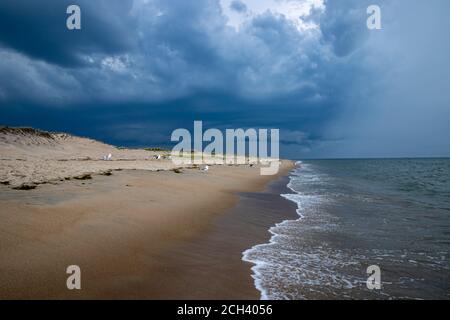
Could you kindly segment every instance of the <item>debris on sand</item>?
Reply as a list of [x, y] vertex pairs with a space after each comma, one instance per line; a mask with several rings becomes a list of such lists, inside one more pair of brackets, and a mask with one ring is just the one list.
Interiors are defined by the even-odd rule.
[[32, 190], [36, 188], [38, 186], [35, 184], [21, 184], [21, 185], [13, 187], [13, 189], [18, 190]]
[[88, 180], [92, 179], [92, 175], [90, 174], [84, 174], [77, 176], [73, 177], [74, 179], [79, 180]]

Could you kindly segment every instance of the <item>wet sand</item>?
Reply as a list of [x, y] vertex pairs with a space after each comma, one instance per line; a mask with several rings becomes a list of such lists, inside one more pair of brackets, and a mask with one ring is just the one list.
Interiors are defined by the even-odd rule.
[[[93, 180], [63, 182], [57, 185], [43, 185], [33, 191], [14, 190], [0, 185], [0, 299], [62, 299], [92, 299], [213, 298], [258, 298], [259, 294], [254, 288], [250, 273], [251, 265], [240, 260], [243, 250], [268, 238], [267, 228], [272, 224], [269, 220], [279, 220], [265, 195], [261, 201], [267, 208], [270, 218], [262, 219], [259, 212], [246, 201], [261, 196], [258, 192], [263, 191], [267, 183], [276, 180], [276, 176], [259, 176], [259, 168], [215, 166], [207, 173], [185, 169], [183, 174], [171, 172], [152, 172], [139, 170], [114, 172], [112, 176], [95, 176]], [[82, 290], [69, 291], [66, 287], [66, 268], [70, 265], [79, 265], [82, 271]], [[294, 164], [284, 160], [279, 176], [285, 175]]]
[[237, 204], [212, 220], [210, 231], [167, 250], [161, 258], [165, 266], [171, 266], [165, 272], [175, 276], [164, 278], [166, 290], [160, 293], [159, 298], [171, 298], [176, 292], [176, 299], [260, 299], [260, 292], [255, 289], [251, 268], [253, 264], [242, 261], [242, 253], [253, 246], [258, 244], [267, 243], [271, 236], [268, 229], [272, 226], [286, 219], [297, 219], [296, 204], [281, 197], [280, 194], [292, 192], [286, 187], [289, 179], [286, 175], [269, 183], [263, 192], [248, 192], [240, 193]]

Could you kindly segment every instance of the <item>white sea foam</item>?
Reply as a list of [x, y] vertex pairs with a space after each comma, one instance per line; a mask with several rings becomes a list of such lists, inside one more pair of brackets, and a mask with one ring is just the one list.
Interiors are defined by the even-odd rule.
[[[277, 232], [288, 224], [291, 220], [286, 220], [277, 224], [269, 229], [270, 234], [272, 235], [268, 244], [263, 244], [257, 245], [243, 252], [243, 256], [242, 260], [248, 262], [253, 263], [252, 272], [253, 272], [252, 277], [254, 281], [256, 289], [260, 291], [262, 300], [275, 299], [280, 299], [287, 298], [282, 296], [281, 292], [269, 294], [268, 290], [263, 286], [263, 270], [272, 269], [271, 264], [258, 257], [260, 251], [264, 251], [265, 248], [269, 248], [273, 245], [279, 243], [279, 238], [283, 236]], [[302, 198], [301, 194], [296, 193], [292, 194], [281, 194], [281, 196], [296, 203], [298, 207], [296, 211], [300, 218], [298, 220], [303, 218], [300, 205]], [[291, 191], [296, 192], [292, 184], [292, 178], [299, 176], [295, 169], [291, 174], [290, 181], [287, 186]], [[303, 162], [297, 161], [295, 166], [299, 166]]]
[[[330, 252], [329, 248], [317, 248], [313, 251], [303, 251], [301, 245], [302, 240], [299, 234], [299, 229], [306, 214], [313, 214], [326, 200], [322, 195], [301, 193], [299, 186], [319, 183], [323, 177], [318, 175], [305, 164], [299, 169], [295, 170], [291, 173], [288, 187], [293, 193], [281, 194], [282, 197], [297, 204], [297, 213], [299, 218], [295, 220], [286, 220], [277, 224], [269, 229], [271, 237], [268, 243], [257, 245], [243, 252], [243, 260], [254, 264], [252, 269], [255, 286], [261, 293], [261, 300], [274, 299], [306, 299], [304, 293], [305, 287], [312, 288], [326, 284], [332, 287], [344, 288], [349, 290], [362, 281], [361, 279], [345, 278], [336, 275], [329, 271], [337, 267], [343, 267], [352, 265], [351, 259], [344, 257], [346, 253], [338, 251]], [[332, 220], [325, 223], [318, 223], [319, 228], [326, 228], [332, 226]]]
[[[371, 182], [381, 170], [372, 161], [337, 162], [321, 162], [301, 163], [299, 168], [291, 172], [288, 187], [293, 192], [279, 195], [297, 204], [298, 219], [282, 221], [269, 229], [271, 237], [268, 243], [254, 246], [243, 253], [243, 260], [253, 263], [252, 274], [256, 288], [261, 292], [261, 299], [373, 299], [403, 299], [448, 297], [448, 283], [442, 283], [441, 275], [450, 272], [449, 251], [445, 249], [448, 244], [448, 234], [442, 231], [446, 216], [440, 207], [433, 209], [438, 210], [427, 223], [435, 224], [435, 232], [431, 238], [427, 229], [416, 223], [423, 216], [420, 208], [411, 208], [411, 195], [407, 193], [407, 201], [398, 199], [399, 191], [393, 192], [389, 189]], [[367, 277], [366, 268], [372, 264], [379, 265], [383, 270], [390, 269], [392, 273], [383, 273], [383, 290], [369, 291], [366, 286]], [[397, 233], [396, 226], [409, 226], [414, 233], [402, 228], [405, 235]], [[410, 244], [409, 238], [416, 236], [416, 231], [422, 235], [416, 243]]]

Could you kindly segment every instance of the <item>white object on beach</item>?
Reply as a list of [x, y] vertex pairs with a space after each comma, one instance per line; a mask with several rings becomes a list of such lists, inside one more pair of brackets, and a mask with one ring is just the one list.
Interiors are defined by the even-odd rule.
[[112, 154], [110, 152], [107, 157], [107, 159], [109, 162], [112, 158]]
[[161, 159], [161, 155], [157, 154], [159, 155], [155, 155], [154, 157], [156, 160], [160, 160]]
[[201, 165], [200, 168], [201, 171], [205, 171], [205, 172], [209, 170], [209, 166], [207, 165]]

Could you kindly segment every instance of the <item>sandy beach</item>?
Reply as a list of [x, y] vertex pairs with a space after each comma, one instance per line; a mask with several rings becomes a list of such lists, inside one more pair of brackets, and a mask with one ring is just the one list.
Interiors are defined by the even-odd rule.
[[[218, 250], [217, 246], [211, 249], [194, 250], [209, 237], [215, 237], [219, 234], [224, 243], [230, 243], [217, 221], [218, 217], [226, 217], [236, 206], [242, 193], [263, 191], [268, 183], [286, 174], [294, 165], [289, 161], [282, 161], [278, 176], [261, 176], [258, 166], [212, 166], [208, 172], [185, 168], [179, 173], [174, 172], [170, 160], [157, 161], [149, 160], [152, 154], [142, 150], [127, 152], [122, 150], [118, 161], [97, 161], [91, 153], [99, 146], [96, 157], [109, 152], [108, 147], [93, 141], [89, 151], [84, 154], [74, 147], [72, 154], [67, 151], [68, 147], [52, 146], [37, 147], [35, 142], [21, 147], [3, 139], [2, 164], [9, 163], [8, 171], [4, 166], [1, 173], [4, 183], [0, 187], [0, 299], [54, 299], [67, 298], [71, 299], [200, 298], [260, 298], [253, 285], [249, 264], [239, 262], [244, 244], [224, 249], [221, 257], [230, 257], [230, 265], [224, 267], [234, 281], [219, 277], [223, 281], [209, 281], [217, 268], [207, 268], [214, 253], [207, 250]], [[82, 272], [82, 290], [69, 291], [66, 286], [66, 268], [70, 265], [79, 265]], [[71, 177], [93, 171], [93, 175], [85, 179], [66, 179], [67, 173], [49, 166], [50, 162], [63, 164]], [[28, 183], [36, 184], [44, 174], [51, 167], [52, 179], [40, 181], [36, 188], [29, 190], [17, 190], [12, 187]], [[221, 226], [239, 224], [239, 216], [234, 211], [232, 220]], [[239, 227], [243, 235], [249, 227], [241, 222]], [[17, 154], [21, 150], [21, 160], [12, 160]], [[54, 148], [59, 151], [54, 154], [47, 151]], [[24, 168], [28, 168], [31, 174], [24, 174]], [[185, 251], [193, 253], [186, 259]], [[37, 166], [33, 161], [48, 165]], [[72, 158], [73, 153], [83, 158]], [[253, 242], [250, 232], [248, 243]], [[118, 149], [112, 149], [116, 157]]]

